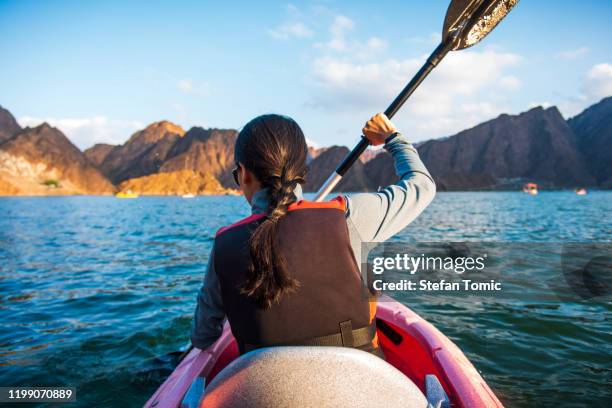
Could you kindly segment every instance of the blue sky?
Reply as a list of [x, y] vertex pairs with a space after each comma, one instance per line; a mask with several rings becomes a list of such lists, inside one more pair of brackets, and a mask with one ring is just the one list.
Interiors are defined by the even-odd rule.
[[[337, 1], [301, 2], [59, 1], [0, 0], [0, 104], [11, 111], [22, 125], [35, 125], [45, 120], [59, 127], [82, 149], [98, 142], [121, 143], [133, 132], [155, 121], [168, 118], [187, 129], [192, 126], [241, 128], [252, 116], [274, 111], [292, 116], [300, 123], [310, 141], [319, 145], [354, 144], [367, 117], [384, 109], [437, 44], [448, 1], [403, 1], [387, 2]], [[474, 47], [448, 56], [394, 119], [402, 131], [414, 141], [446, 136], [503, 113], [518, 113], [536, 105], [557, 105], [567, 118], [612, 92], [612, 1], [523, 0], [489, 37]]]

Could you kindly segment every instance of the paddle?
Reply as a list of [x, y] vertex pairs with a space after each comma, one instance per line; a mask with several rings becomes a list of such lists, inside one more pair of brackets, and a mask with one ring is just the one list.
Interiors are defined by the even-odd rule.
[[[461, 50], [472, 46], [477, 43], [493, 30], [518, 2], [520, 0], [452, 0], [445, 17], [441, 42], [428, 58], [426, 62], [384, 112], [388, 118], [392, 118], [427, 76], [447, 54], [450, 50]], [[323, 184], [317, 192], [314, 201], [322, 201], [332, 190], [369, 145], [369, 141], [362, 135], [361, 140], [344, 159], [337, 168]]]

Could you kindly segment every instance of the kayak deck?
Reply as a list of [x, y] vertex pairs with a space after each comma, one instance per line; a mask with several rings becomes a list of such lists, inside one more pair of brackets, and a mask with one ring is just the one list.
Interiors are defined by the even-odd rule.
[[[385, 296], [380, 298], [377, 306], [378, 338], [387, 362], [399, 370], [425, 392], [425, 379], [427, 375], [435, 375], [448, 396], [453, 407], [479, 408], [490, 407], [502, 407], [501, 403], [474, 367], [456, 345], [433, 326], [407, 307]], [[146, 403], [144, 407], [167, 408], [179, 407], [183, 398], [196, 378], [203, 377], [207, 385], [224, 368], [239, 356], [237, 344], [227, 323], [221, 336], [208, 350], [193, 349]]]

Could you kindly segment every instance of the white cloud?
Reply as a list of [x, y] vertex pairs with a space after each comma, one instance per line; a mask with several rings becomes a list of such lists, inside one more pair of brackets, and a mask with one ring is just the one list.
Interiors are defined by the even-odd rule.
[[347, 37], [355, 26], [354, 21], [343, 15], [336, 15], [329, 28], [330, 38], [327, 42], [315, 44], [315, 47], [327, 53], [343, 53], [362, 60], [366, 60], [379, 55], [387, 49], [387, 42], [380, 38], [375, 36], [370, 37], [365, 41], [348, 40]]
[[117, 144], [122, 143], [135, 131], [145, 127], [140, 121], [111, 120], [104, 116], [97, 116], [81, 118], [39, 118], [28, 116], [18, 118], [19, 125], [24, 126], [34, 127], [46, 122], [62, 131], [76, 146], [83, 150], [97, 143], [102, 143]]
[[209, 85], [206, 83], [194, 84], [193, 80], [187, 79], [181, 79], [177, 81], [176, 88], [182, 93], [191, 95], [202, 96], [210, 96]]
[[584, 46], [576, 49], [565, 50], [561, 51], [556, 54], [555, 53], [555, 58], [559, 59], [568, 60], [572, 60], [577, 59], [584, 56], [589, 53], [589, 48]]
[[190, 92], [193, 88], [193, 85], [191, 81], [189, 80], [184, 79], [178, 81], [177, 86], [180, 91], [186, 93]]
[[500, 86], [507, 90], [512, 91], [519, 89], [521, 86], [521, 81], [517, 78], [516, 77], [511, 75], [509, 75], [501, 77], [499, 82]]
[[558, 103], [558, 107], [562, 114], [565, 118], [569, 118], [579, 113], [592, 103], [593, 101], [588, 99], [584, 94], [576, 95], [575, 96], [567, 97]]
[[366, 41], [365, 45], [365, 49], [370, 52], [375, 52], [384, 51], [387, 47], [387, 43], [383, 40], [377, 37], [371, 37]]
[[571, 117], [579, 113], [592, 104], [597, 102], [605, 97], [612, 96], [612, 64], [608, 63], [600, 63], [591, 67], [585, 74], [581, 87], [581, 94], [566, 98], [559, 103], [559, 108], [565, 117]]
[[[370, 106], [388, 100], [403, 88], [413, 73], [419, 69], [427, 57], [418, 58], [402, 60], [388, 59], [380, 62], [358, 63], [350, 59], [323, 57], [315, 59], [313, 66], [313, 76], [314, 84], [320, 92], [316, 97], [322, 97], [321, 101], [341, 109], [350, 100], [352, 105]], [[520, 81], [513, 76], [503, 75], [505, 68], [517, 65], [521, 61], [521, 57], [515, 54], [492, 51], [465, 51], [463, 52], [450, 54], [431, 75], [436, 78], [424, 83], [416, 92], [423, 98], [427, 94], [431, 95], [435, 94], [456, 95], [472, 95], [486, 87], [509, 88], [509, 85], [516, 86]]]
[[330, 31], [333, 37], [343, 37], [348, 31], [352, 30], [355, 24], [351, 19], [343, 15], [339, 15], [335, 17], [335, 18], [330, 28]]
[[312, 28], [312, 24], [304, 22], [304, 15], [298, 7], [292, 4], [287, 4], [285, 8], [287, 16], [284, 22], [281, 23], [278, 27], [267, 30], [267, 34], [274, 39], [285, 41], [293, 38], [304, 39], [312, 37], [315, 34]]
[[287, 40], [293, 37], [296, 38], [308, 38], [313, 36], [314, 32], [307, 26], [301, 22], [291, 22], [289, 23], [285, 23], [274, 29], [268, 30], [268, 34], [273, 38], [280, 40]]
[[334, 19], [329, 29], [330, 35], [330, 39], [325, 43], [315, 45], [319, 48], [334, 51], [346, 51], [348, 47], [346, 40], [346, 35], [354, 26], [354, 22], [348, 17], [341, 15], [337, 15]]
[[598, 99], [612, 95], [612, 64], [606, 63], [601, 63], [593, 66], [588, 72], [586, 76], [586, 84], [585, 86], [587, 95], [593, 98]]
[[[441, 136], [455, 132], [504, 112], [507, 108], [503, 97], [520, 87], [520, 79], [506, 73], [508, 69], [517, 65], [522, 61], [522, 57], [516, 54], [488, 49], [482, 51], [467, 50], [460, 53], [451, 53], [417, 90], [396, 120], [416, 131], [419, 139]], [[373, 113], [384, 109], [426, 60], [426, 55], [416, 58], [403, 60], [387, 59], [377, 62], [357, 62], [355, 58], [326, 56], [315, 59], [312, 70], [313, 106], [337, 112]]]

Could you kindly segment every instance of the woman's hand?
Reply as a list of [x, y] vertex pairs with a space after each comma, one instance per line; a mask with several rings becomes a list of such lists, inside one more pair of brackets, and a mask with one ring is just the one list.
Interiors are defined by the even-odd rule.
[[397, 132], [397, 128], [395, 126], [387, 117], [384, 113], [378, 113], [367, 122], [362, 130], [363, 134], [370, 142], [374, 146], [384, 144], [386, 139], [393, 134]]

